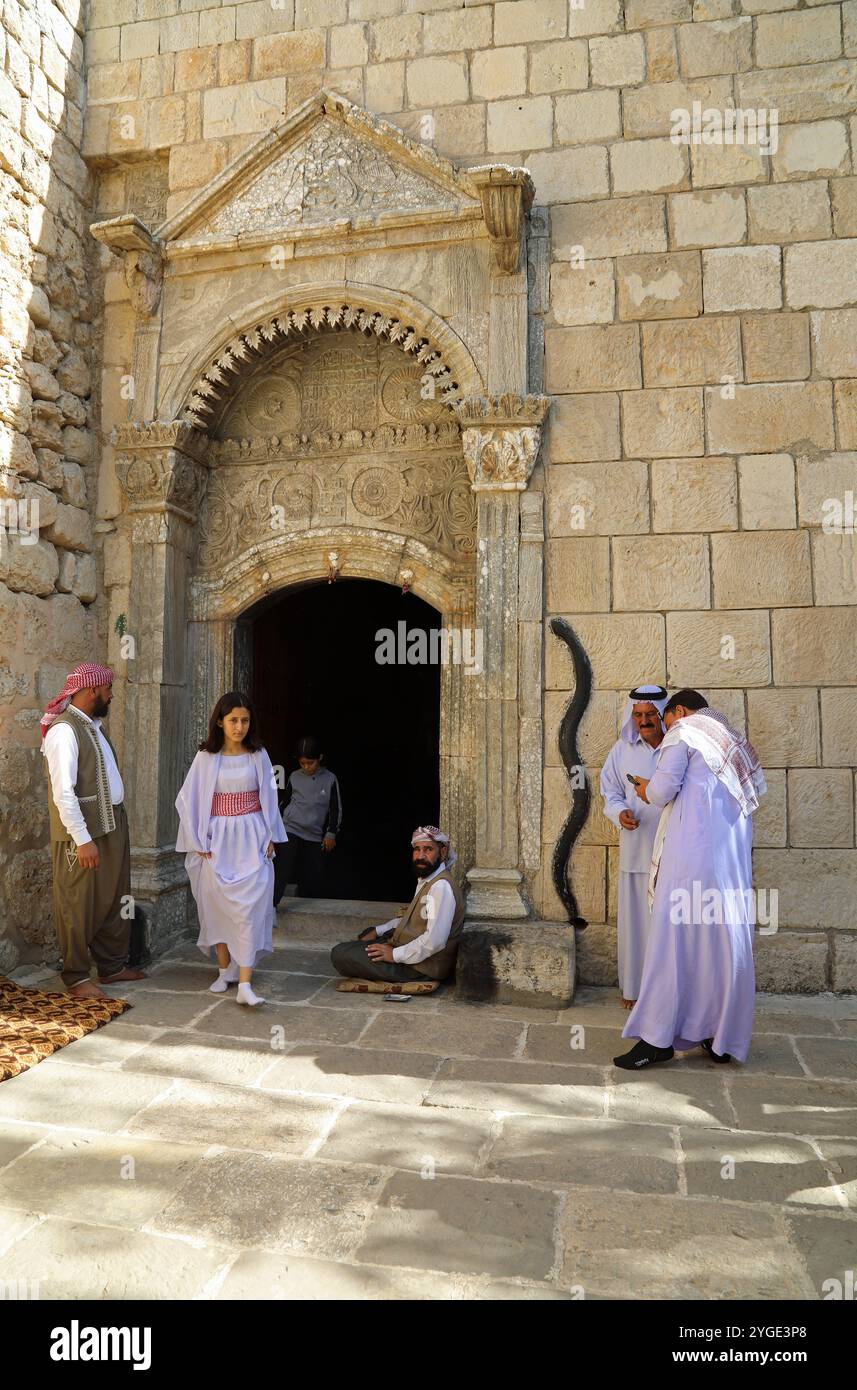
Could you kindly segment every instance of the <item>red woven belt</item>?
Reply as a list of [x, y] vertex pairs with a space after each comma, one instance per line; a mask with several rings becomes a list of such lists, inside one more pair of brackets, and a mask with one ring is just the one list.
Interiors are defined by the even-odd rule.
[[211, 816], [238, 816], [261, 811], [261, 803], [259, 798], [258, 791], [231, 793], [213, 793], [211, 811]]

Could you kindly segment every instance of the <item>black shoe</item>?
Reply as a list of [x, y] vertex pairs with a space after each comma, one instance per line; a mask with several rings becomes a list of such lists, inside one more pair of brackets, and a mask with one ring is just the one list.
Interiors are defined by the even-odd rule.
[[701, 1041], [700, 1045], [714, 1062], [721, 1063], [728, 1063], [732, 1061], [731, 1054], [726, 1053], [722, 1054], [717, 1054], [713, 1049], [713, 1039], [709, 1038]]
[[634, 1070], [670, 1060], [675, 1056], [673, 1047], [663, 1048], [657, 1048], [640, 1039], [628, 1053], [613, 1059], [615, 1065], [623, 1069]]

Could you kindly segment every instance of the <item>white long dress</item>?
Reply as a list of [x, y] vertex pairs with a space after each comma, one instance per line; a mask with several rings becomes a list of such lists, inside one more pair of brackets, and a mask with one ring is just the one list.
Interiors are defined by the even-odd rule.
[[[264, 810], [241, 815], [209, 816], [202, 832], [194, 828], [194, 817], [184, 813], [177, 848], [189, 850], [184, 861], [201, 920], [197, 945], [206, 955], [213, 956], [215, 944], [224, 943], [236, 965], [253, 968], [259, 957], [272, 951], [272, 932], [275, 916], [273, 904], [273, 865], [266, 852], [271, 839], [285, 839], [285, 832], [269, 825], [270, 813], [264, 809], [271, 796], [263, 790], [265, 754], [228, 756], [199, 753], [188, 775], [183, 793], [196, 774], [199, 781], [198, 759], [218, 759], [219, 767], [203, 764], [209, 806], [211, 793], [259, 792]], [[206, 860], [190, 843], [200, 839], [212, 857]], [[184, 810], [180, 793], [178, 810]]]

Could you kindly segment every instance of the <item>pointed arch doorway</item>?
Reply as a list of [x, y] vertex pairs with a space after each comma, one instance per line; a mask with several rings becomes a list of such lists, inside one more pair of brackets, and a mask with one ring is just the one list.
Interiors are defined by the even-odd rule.
[[431, 660], [432, 634], [442, 628], [442, 615], [418, 596], [377, 580], [344, 577], [333, 584], [318, 582], [301, 584], [265, 598], [244, 613], [235, 628], [235, 673], [248, 687], [259, 714], [263, 737], [274, 764], [282, 767], [286, 778], [297, 766], [294, 750], [300, 736], [314, 733], [325, 751], [325, 763], [339, 779], [344, 815], [336, 850], [324, 858], [320, 897], [405, 902], [414, 891], [408, 840], [415, 824], [438, 823], [440, 816], [440, 722], [441, 666]]

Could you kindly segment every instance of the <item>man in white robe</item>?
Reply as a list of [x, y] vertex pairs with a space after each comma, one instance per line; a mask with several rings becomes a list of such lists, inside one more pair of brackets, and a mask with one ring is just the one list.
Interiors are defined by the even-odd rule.
[[638, 997], [651, 915], [648, 894], [649, 869], [660, 810], [640, 801], [628, 775], [649, 779], [653, 775], [664, 730], [661, 714], [669, 696], [661, 685], [640, 685], [631, 691], [624, 711], [620, 736], [605, 760], [600, 781], [605, 815], [619, 827], [619, 870], [617, 924], [619, 982], [623, 1007], [630, 1009]]
[[752, 815], [767, 787], [753, 746], [694, 690], [681, 690], [671, 697], [663, 712], [667, 730], [652, 779], [638, 779], [637, 791], [642, 801], [665, 809], [657, 832], [652, 864], [653, 894], [652, 919], [639, 997], [622, 1034], [639, 1041], [613, 1063], [624, 1069], [636, 1070], [672, 1059], [675, 1050], [686, 1051], [700, 1045], [715, 1062], [744, 1061], [749, 1051], [755, 1001], [753, 931], [756, 913], [752, 882]]

